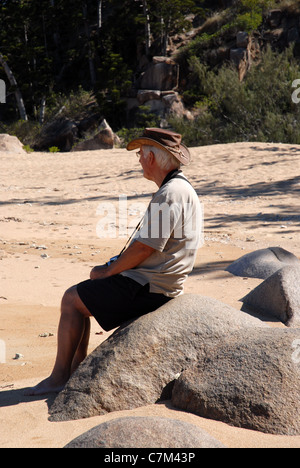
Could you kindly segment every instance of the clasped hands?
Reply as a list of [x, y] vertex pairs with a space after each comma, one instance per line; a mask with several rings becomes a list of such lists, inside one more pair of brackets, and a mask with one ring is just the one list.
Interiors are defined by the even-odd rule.
[[109, 275], [110, 277], [108, 270], [108, 265], [99, 265], [101, 266], [96, 266], [91, 270], [90, 277], [91, 280], [99, 279], [103, 279], [108, 277]]

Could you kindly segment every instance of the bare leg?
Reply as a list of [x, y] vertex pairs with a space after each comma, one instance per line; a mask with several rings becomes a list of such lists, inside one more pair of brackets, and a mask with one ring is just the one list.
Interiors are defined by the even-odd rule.
[[78, 294], [76, 286], [67, 290], [62, 300], [61, 309], [61, 316], [58, 331], [58, 344], [56, 361], [52, 372], [50, 376], [38, 384], [37, 386], [25, 391], [25, 395], [42, 395], [48, 393], [61, 391], [69, 380], [71, 373], [79, 364], [80, 359], [85, 357], [87, 352], [87, 347], [88, 341], [87, 334], [90, 330], [88, 317], [92, 316], [82, 302]]
[[78, 347], [72, 362], [71, 369], [71, 375], [73, 374], [81, 363], [87, 356], [88, 352], [88, 348], [90, 336], [90, 330], [91, 328], [90, 317], [86, 318], [85, 317], [84, 330], [81, 341]]

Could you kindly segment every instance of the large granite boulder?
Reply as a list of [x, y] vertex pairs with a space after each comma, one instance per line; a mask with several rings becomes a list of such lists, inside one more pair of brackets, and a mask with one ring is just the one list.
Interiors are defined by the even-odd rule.
[[236, 276], [266, 279], [280, 269], [287, 265], [300, 265], [300, 260], [293, 254], [279, 247], [273, 247], [269, 248], [258, 250], [245, 255], [231, 264], [226, 270], [227, 271]]
[[268, 278], [241, 300], [245, 306], [265, 315], [274, 317], [281, 321], [286, 325], [290, 327], [300, 327], [300, 266], [287, 266], [278, 271]]
[[206, 360], [199, 361], [197, 366], [191, 367], [185, 371], [175, 383], [173, 390], [172, 404], [182, 410], [194, 413], [202, 417], [222, 421], [231, 425], [273, 434], [294, 435], [300, 435], [300, 402], [299, 398], [300, 378], [300, 360], [299, 355], [300, 339], [300, 330], [275, 328], [263, 329], [252, 329], [248, 328], [234, 333], [231, 337], [227, 337], [216, 346], [208, 347]]
[[121, 327], [86, 358], [73, 375], [50, 409], [51, 421], [58, 421], [85, 418], [110, 412], [134, 408], [154, 403], [161, 399], [170, 399], [172, 386], [177, 376], [191, 365], [205, 359], [207, 355], [206, 350], [209, 345], [223, 340], [226, 335], [231, 335], [234, 331], [254, 327], [268, 327], [262, 321], [216, 300], [196, 295], [184, 295], [171, 301], [156, 311], [141, 317], [134, 321]]
[[226, 448], [222, 444], [211, 436], [205, 431], [192, 424], [178, 420], [158, 417], [125, 417], [112, 420], [101, 424], [81, 435], [69, 443], [65, 448], [166, 448]]

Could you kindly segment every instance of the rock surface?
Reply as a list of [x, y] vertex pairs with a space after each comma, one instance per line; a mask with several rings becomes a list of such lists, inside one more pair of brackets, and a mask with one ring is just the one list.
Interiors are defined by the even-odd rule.
[[225, 448], [222, 444], [203, 430], [191, 424], [179, 420], [156, 417], [125, 417], [112, 420], [99, 425], [70, 442], [65, 448], [166, 448]]
[[116, 134], [115, 135], [113, 131], [107, 122], [103, 120], [100, 126], [97, 134], [92, 138], [83, 141], [77, 144], [72, 150], [76, 152], [81, 151], [89, 151], [105, 149], [105, 150], [109, 149], [113, 149], [116, 143], [120, 143], [120, 141]]
[[226, 270], [236, 276], [266, 279], [280, 269], [287, 265], [300, 265], [299, 259], [291, 253], [279, 247], [272, 247], [269, 248], [258, 250], [245, 255], [230, 265]]
[[22, 154], [26, 154], [26, 152], [23, 148], [22, 144], [16, 136], [12, 136], [7, 134], [0, 134], [0, 152], [18, 153]]
[[299, 266], [287, 266], [278, 271], [268, 278], [260, 285], [252, 291], [245, 297], [241, 301], [248, 307], [269, 316], [272, 316], [278, 319], [288, 326], [293, 327], [300, 327], [300, 263]]
[[171, 90], [178, 87], [179, 66], [175, 61], [168, 57], [153, 57], [152, 62], [148, 66], [141, 79], [140, 89], [145, 90], [158, 90], [162, 91]]
[[170, 399], [172, 385], [178, 374], [191, 365], [205, 359], [208, 344], [219, 342], [236, 330], [252, 327], [268, 327], [264, 322], [216, 300], [196, 295], [187, 294], [173, 300], [154, 312], [144, 316], [120, 328], [87, 357], [70, 379], [65, 388], [58, 396], [50, 409], [51, 421], [58, 421], [85, 418], [110, 412], [134, 408], [154, 403], [161, 399]]
[[183, 410], [197, 414], [202, 417], [222, 421], [231, 425], [273, 434], [300, 435], [300, 403], [299, 399], [300, 377], [300, 360], [299, 356], [300, 330], [284, 329], [246, 329], [235, 333], [218, 344], [219, 345], [207, 350], [207, 358], [193, 367], [185, 371], [175, 383], [173, 390], [172, 401], [173, 405]]
[[44, 126], [35, 144], [34, 149], [38, 151], [48, 151], [52, 147], [58, 147], [60, 151], [67, 152], [71, 150], [78, 136], [78, 129], [76, 123], [72, 120], [62, 117], [58, 118]]

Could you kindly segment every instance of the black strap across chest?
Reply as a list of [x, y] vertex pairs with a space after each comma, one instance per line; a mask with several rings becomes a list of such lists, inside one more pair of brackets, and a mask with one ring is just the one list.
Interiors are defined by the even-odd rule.
[[192, 185], [186, 178], [181, 175], [183, 171], [176, 169], [172, 171], [165, 177], [160, 188], [161, 188], [165, 185], [171, 180], [177, 178], [177, 179], [181, 179], [185, 181], [191, 185], [192, 187]]

